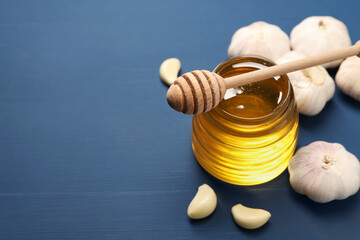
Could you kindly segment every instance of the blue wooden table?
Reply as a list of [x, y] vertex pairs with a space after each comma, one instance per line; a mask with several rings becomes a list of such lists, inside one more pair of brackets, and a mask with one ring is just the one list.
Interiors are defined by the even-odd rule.
[[[360, 200], [359, 193], [345, 200], [322, 204], [318, 204], [294, 192], [289, 184], [287, 171], [269, 183], [250, 187], [236, 186], [221, 182], [210, 176], [197, 164], [191, 149], [191, 117], [177, 113], [169, 108], [165, 99], [167, 88], [159, 79], [158, 69], [162, 61], [170, 57], [178, 57], [182, 62], [182, 73], [196, 69], [212, 69], [227, 56], [227, 48], [234, 31], [255, 21], [262, 20], [279, 26], [289, 34], [292, 28], [306, 17], [314, 15], [331, 15], [343, 21], [348, 27], [353, 43], [360, 39], [360, 1], [316, 1], [312, 0], [294, 1], [206, 1], [176, 0], [138, 1], [95, 0], [2, 1], [0, 3], [0, 239], [358, 239], [360, 235]], [[312, 117], [301, 116], [298, 147], [320, 140], [340, 143], [359, 158], [360, 154], [360, 103], [346, 96], [337, 89], [334, 97], [319, 115]], [[187, 219], [186, 210], [199, 185], [204, 183], [213, 187], [218, 196], [218, 209], [208, 218], [198, 222]], [[234, 223], [230, 211], [231, 207], [237, 203], [269, 210], [272, 214], [270, 221], [262, 228], [253, 231], [243, 230]], [[329, 72], [334, 77], [336, 69]]]

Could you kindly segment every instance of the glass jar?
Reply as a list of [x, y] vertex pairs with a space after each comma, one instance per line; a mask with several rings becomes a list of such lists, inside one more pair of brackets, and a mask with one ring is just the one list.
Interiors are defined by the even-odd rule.
[[[257, 185], [271, 180], [279, 175], [287, 168], [289, 161], [295, 150], [298, 134], [298, 113], [292, 87], [287, 76], [284, 75], [228, 90], [219, 105], [211, 111], [193, 116], [192, 125], [192, 145], [195, 156], [200, 165], [213, 176], [223, 181], [238, 185]], [[245, 56], [225, 60], [215, 68], [214, 72], [225, 78], [274, 65], [270, 60], [253, 56]]]

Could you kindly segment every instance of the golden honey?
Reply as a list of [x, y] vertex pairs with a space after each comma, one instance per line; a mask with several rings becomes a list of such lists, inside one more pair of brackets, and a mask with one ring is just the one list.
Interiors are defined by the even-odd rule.
[[[218, 106], [209, 112], [192, 116], [192, 145], [195, 156], [201, 166], [214, 177], [226, 182], [238, 185], [251, 185], [260, 184], [272, 180], [283, 172], [287, 167], [296, 147], [298, 132], [298, 115], [292, 87], [287, 76], [283, 75], [230, 90]], [[257, 57], [248, 56], [229, 59], [218, 65], [214, 71], [224, 78], [267, 67], [273, 65], [271, 61]]]

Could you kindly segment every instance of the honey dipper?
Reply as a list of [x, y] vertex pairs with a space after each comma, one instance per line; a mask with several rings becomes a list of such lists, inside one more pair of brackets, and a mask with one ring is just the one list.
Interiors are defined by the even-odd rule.
[[224, 78], [217, 74], [206, 70], [197, 70], [186, 73], [176, 79], [176, 81], [170, 87], [167, 93], [167, 101], [170, 106], [177, 111], [187, 114], [197, 114], [209, 111], [218, 105], [223, 98], [227, 89], [237, 87], [277, 76], [326, 63], [356, 55], [360, 57], [360, 41], [352, 46], [339, 49], [294, 61], [283, 64], [276, 65], [266, 68], [245, 73], [240, 75]]

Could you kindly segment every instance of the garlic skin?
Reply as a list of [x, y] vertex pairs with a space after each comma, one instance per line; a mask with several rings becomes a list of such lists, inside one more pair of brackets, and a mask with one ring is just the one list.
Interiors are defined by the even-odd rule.
[[297, 192], [305, 195], [314, 201], [321, 203], [325, 203], [334, 200], [339, 200], [344, 199], [354, 194], [359, 190], [360, 184], [360, 164], [358, 159], [344, 148], [340, 143], [329, 143], [322, 141], [317, 141], [299, 149], [290, 161], [288, 168], [290, 176], [290, 183], [293, 189]]
[[[305, 19], [293, 28], [290, 34], [290, 42], [292, 49], [298, 52], [305, 54], [306, 56], [310, 56], [349, 46], [351, 45], [351, 41], [347, 27], [344, 23], [330, 16], [313, 16]], [[337, 67], [341, 63], [341, 59], [330, 63], [323, 64], [324, 67], [328, 68]]]
[[342, 62], [337, 73], [335, 77], [336, 85], [346, 94], [358, 101], [360, 101], [360, 58], [356, 56], [354, 56], [346, 59]]
[[[293, 72], [287, 74], [293, 87], [298, 110], [302, 114], [312, 116], [318, 114], [325, 106], [327, 101], [328, 101], [334, 96], [335, 90], [335, 84], [333, 79], [328, 73], [324, 67], [319, 65], [309, 68]], [[300, 53], [296, 51], [290, 51], [277, 60], [276, 63], [279, 64], [285, 63], [301, 59], [306, 57], [305, 55]]]
[[202, 184], [198, 189], [198, 191], [188, 207], [187, 214], [189, 218], [194, 219], [200, 219], [204, 218], [208, 216], [215, 210], [217, 203], [217, 199], [216, 195], [214, 191], [209, 185], [205, 184]]
[[240, 28], [233, 34], [230, 45], [228, 49], [228, 56], [233, 57], [246, 54], [253, 54], [265, 57], [269, 59], [274, 61], [281, 56], [290, 50], [290, 41], [288, 35], [279, 28], [278, 26], [261, 21], [257, 21], [245, 27]]

